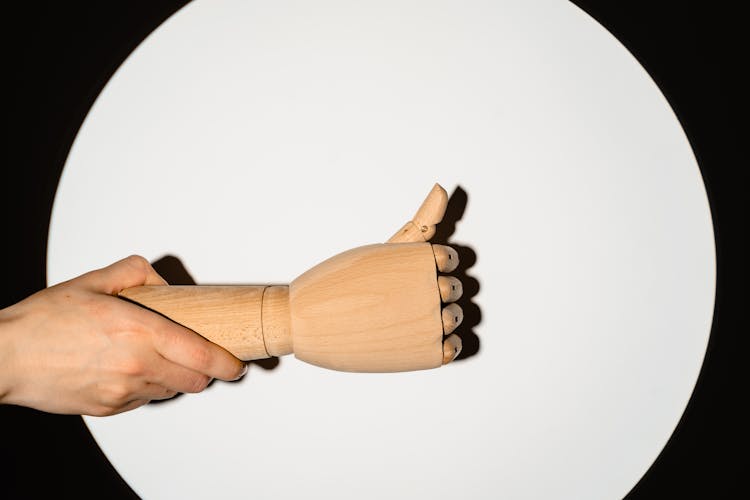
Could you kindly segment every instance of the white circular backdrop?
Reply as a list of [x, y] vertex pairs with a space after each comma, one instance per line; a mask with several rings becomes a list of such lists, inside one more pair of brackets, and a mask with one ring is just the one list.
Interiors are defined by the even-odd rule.
[[385, 240], [412, 214], [434, 182], [468, 192], [468, 204], [452, 240], [476, 249], [477, 263], [467, 272], [479, 281], [479, 353], [442, 369], [400, 374], [350, 374], [319, 369], [287, 356], [274, 371], [253, 367], [242, 383], [215, 383], [207, 391], [113, 417], [84, 419], [109, 459], [137, 493], [146, 498], [448, 498], [612, 498], [624, 496], [656, 458], [683, 413], [703, 361], [713, 309], [715, 261], [710, 213], [699, 170], [678, 122], [654, 83], [626, 50], [591, 18], [566, 1], [198, 1], [182, 9], [142, 43], [107, 85], [85, 121], [68, 158], [55, 201], [49, 239], [48, 274], [51, 285], [136, 252], [154, 260], [168, 253], [179, 256], [198, 283], [288, 282], [319, 261], [348, 248]]

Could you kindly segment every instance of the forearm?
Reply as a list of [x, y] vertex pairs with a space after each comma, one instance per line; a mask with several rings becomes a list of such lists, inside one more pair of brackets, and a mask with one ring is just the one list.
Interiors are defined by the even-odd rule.
[[289, 286], [252, 285], [247, 286], [143, 286], [124, 290], [120, 296], [161, 314], [175, 322], [192, 330], [214, 343], [223, 347], [238, 358], [246, 361], [290, 354], [292, 350], [289, 305]]

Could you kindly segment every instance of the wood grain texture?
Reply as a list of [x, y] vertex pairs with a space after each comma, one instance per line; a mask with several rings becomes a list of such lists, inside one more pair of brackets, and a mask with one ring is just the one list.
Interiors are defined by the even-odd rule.
[[142, 286], [124, 290], [120, 296], [158, 312], [223, 347], [243, 361], [293, 353], [299, 360], [335, 370], [361, 372], [391, 372], [417, 370], [437, 367], [444, 363], [443, 334], [448, 334], [461, 323], [462, 311], [455, 303], [441, 309], [441, 287], [444, 301], [455, 300], [461, 293], [460, 282], [454, 278], [437, 276], [435, 255], [431, 243], [378, 244], [355, 248], [328, 259], [299, 276], [290, 285], [226, 286]]
[[120, 296], [158, 312], [223, 347], [243, 361], [293, 353], [301, 360], [330, 369], [359, 372], [394, 372], [434, 368], [453, 358], [460, 348], [454, 339], [444, 355], [443, 334], [449, 334], [461, 322], [462, 312], [458, 305], [452, 304], [441, 310], [441, 301], [452, 302], [462, 295], [461, 283], [456, 278], [437, 276], [437, 271], [451, 271], [458, 263], [458, 255], [451, 247], [427, 243], [444, 215], [448, 200], [447, 192], [436, 183], [413, 218], [386, 243], [355, 248], [330, 258], [302, 274], [289, 285], [227, 286], [140, 286], [121, 291]]
[[262, 300], [266, 286], [140, 286], [121, 291], [120, 296], [160, 313], [172, 320], [196, 332], [207, 339], [223, 347], [241, 360], [260, 359], [270, 357], [265, 347], [262, 324]]
[[433, 237], [436, 231], [436, 226], [442, 219], [446, 210], [448, 202], [448, 195], [444, 188], [436, 183], [417, 211], [412, 220], [408, 222], [389, 239], [387, 243], [426, 242]]
[[290, 307], [295, 357], [310, 363], [337, 370], [361, 372], [390, 372], [416, 370], [441, 366], [443, 361], [441, 305], [435, 268], [435, 260], [430, 243], [404, 243], [371, 245], [350, 250], [329, 259], [311, 269], [293, 281], [290, 287]]

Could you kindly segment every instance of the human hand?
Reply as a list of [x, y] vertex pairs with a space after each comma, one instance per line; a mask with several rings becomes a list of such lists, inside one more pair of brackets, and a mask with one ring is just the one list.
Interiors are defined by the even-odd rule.
[[224, 349], [193, 332], [155, 313], [116, 297], [122, 289], [140, 285], [168, 285], [143, 257], [132, 256], [111, 265], [43, 290], [0, 312], [0, 403], [16, 404], [54, 413], [99, 415], [111, 415], [133, 409], [154, 400], [171, 398], [179, 392], [195, 393], [204, 390], [212, 378], [235, 380], [244, 375], [248, 367]]

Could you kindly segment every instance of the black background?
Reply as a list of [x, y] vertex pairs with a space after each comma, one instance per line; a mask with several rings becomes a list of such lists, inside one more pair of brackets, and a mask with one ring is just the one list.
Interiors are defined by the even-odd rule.
[[[738, 366], [730, 361], [739, 332], [748, 330], [740, 302], [741, 256], [747, 252], [738, 239], [740, 229], [747, 234], [747, 222], [738, 210], [745, 207], [741, 174], [748, 170], [737, 124], [743, 118], [745, 85], [739, 81], [739, 68], [747, 65], [748, 54], [740, 44], [739, 12], [724, 2], [630, 1], [574, 1], [610, 31], [631, 51], [656, 81], [682, 123], [700, 166], [710, 200], [717, 241], [718, 285], [715, 317], [707, 354], [698, 384], [680, 424], [657, 461], [630, 493], [628, 498], [735, 498], [747, 495], [747, 480], [739, 478], [739, 459], [745, 459], [746, 449], [737, 442], [742, 425], [736, 401], [748, 392], [740, 387]], [[8, 306], [45, 286], [46, 240], [52, 202], [61, 171], [73, 139], [92, 103], [113, 72], [144, 37], [187, 2], [181, 1], [113, 1], [99, 2], [32, 2], [3, 8], [3, 115], [6, 128], [2, 172], [2, 260], [5, 280], [0, 293], [0, 307]], [[0, 497], [25, 498], [49, 494], [57, 496], [127, 498], [135, 496], [110, 465], [78, 416], [59, 416], [13, 406], [0, 406], [1, 438]], [[172, 471], [153, 471], [169, 480], [179, 480]]]

